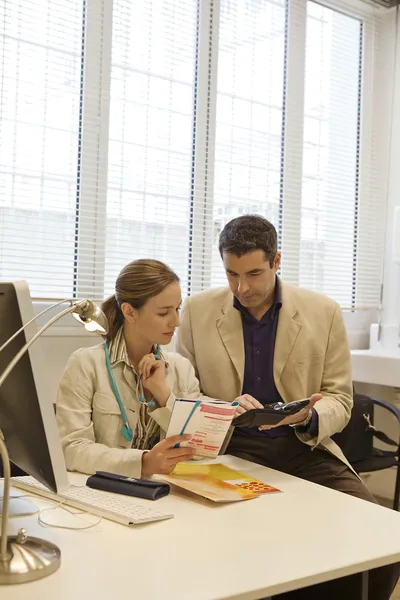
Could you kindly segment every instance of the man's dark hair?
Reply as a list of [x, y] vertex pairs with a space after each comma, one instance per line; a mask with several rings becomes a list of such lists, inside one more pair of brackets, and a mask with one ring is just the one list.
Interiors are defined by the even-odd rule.
[[226, 224], [220, 235], [219, 242], [219, 251], [222, 257], [224, 252], [233, 254], [239, 257], [256, 250], [263, 250], [266, 258], [272, 268], [277, 251], [277, 233], [273, 224], [263, 217], [258, 215], [243, 215], [232, 220]]

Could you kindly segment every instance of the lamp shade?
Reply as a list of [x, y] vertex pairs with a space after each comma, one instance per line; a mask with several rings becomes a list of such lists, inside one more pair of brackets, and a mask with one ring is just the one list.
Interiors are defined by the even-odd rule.
[[84, 325], [85, 329], [90, 332], [95, 332], [104, 335], [108, 333], [108, 322], [106, 317], [100, 307], [90, 300], [85, 300], [74, 304], [74, 309], [71, 311], [74, 318]]

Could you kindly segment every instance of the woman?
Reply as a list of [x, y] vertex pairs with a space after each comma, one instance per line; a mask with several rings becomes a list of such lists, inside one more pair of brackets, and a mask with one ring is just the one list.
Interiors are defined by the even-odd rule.
[[200, 394], [199, 385], [190, 362], [176, 353], [161, 352], [160, 346], [169, 344], [179, 323], [179, 312], [182, 300], [178, 276], [167, 265], [155, 260], [137, 260], [128, 264], [117, 277], [114, 295], [104, 302], [102, 308], [108, 320], [109, 330], [105, 343], [76, 351], [70, 358], [60, 384], [57, 402], [57, 418], [67, 469], [90, 473], [102, 470], [132, 477], [147, 477], [157, 473], [170, 473], [178, 462], [193, 458], [193, 450], [188, 448], [174, 448], [175, 444], [186, 440], [191, 436], [177, 436], [159, 442], [168, 425], [175, 397], [198, 398]]

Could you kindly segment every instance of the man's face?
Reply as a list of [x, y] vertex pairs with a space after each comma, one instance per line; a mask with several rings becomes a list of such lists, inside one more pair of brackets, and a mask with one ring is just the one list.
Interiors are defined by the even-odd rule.
[[280, 253], [277, 253], [272, 267], [266, 258], [263, 250], [254, 250], [240, 257], [230, 253], [223, 253], [223, 261], [227, 276], [230, 289], [242, 305], [247, 308], [255, 308], [271, 301], [273, 297], [275, 285], [275, 276], [280, 264]]

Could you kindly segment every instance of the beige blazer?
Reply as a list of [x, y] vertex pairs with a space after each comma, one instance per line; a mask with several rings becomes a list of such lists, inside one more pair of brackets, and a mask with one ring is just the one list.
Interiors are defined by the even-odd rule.
[[[287, 402], [308, 397], [314, 393], [322, 393], [324, 398], [315, 405], [319, 420], [318, 437], [312, 438], [308, 435], [296, 433], [300, 440], [309, 445], [322, 447], [350, 466], [340, 449], [329, 437], [342, 430], [349, 421], [352, 407], [352, 387], [350, 353], [344, 324], [340, 307], [332, 300], [323, 295], [301, 288], [282, 284], [282, 306], [280, 310], [274, 356], [274, 378], [277, 389], [283, 400]], [[205, 395], [230, 401], [242, 394], [245, 355], [241, 315], [234, 307], [232, 295], [228, 288], [206, 290], [189, 298], [184, 304], [178, 338], [178, 351], [192, 362], [202, 391]]]
[[[81, 349], [71, 355], [61, 381], [57, 401], [57, 418], [67, 469], [91, 474], [101, 470], [132, 477], [140, 477], [143, 450], [132, 449], [132, 443], [123, 438], [122, 429], [123, 421], [117, 401], [111, 387], [105, 360], [104, 344]], [[135, 377], [132, 367], [123, 360], [115, 362], [112, 367], [117, 386], [125, 408], [131, 428], [135, 432], [138, 425], [140, 411], [148, 410], [150, 417], [161, 427], [161, 435], [167, 430], [173, 405], [176, 397], [195, 398], [200, 396], [199, 385], [190, 362], [178, 354], [163, 352], [163, 356], [168, 364], [167, 379], [172, 392], [165, 408], [147, 409], [139, 402]]]

